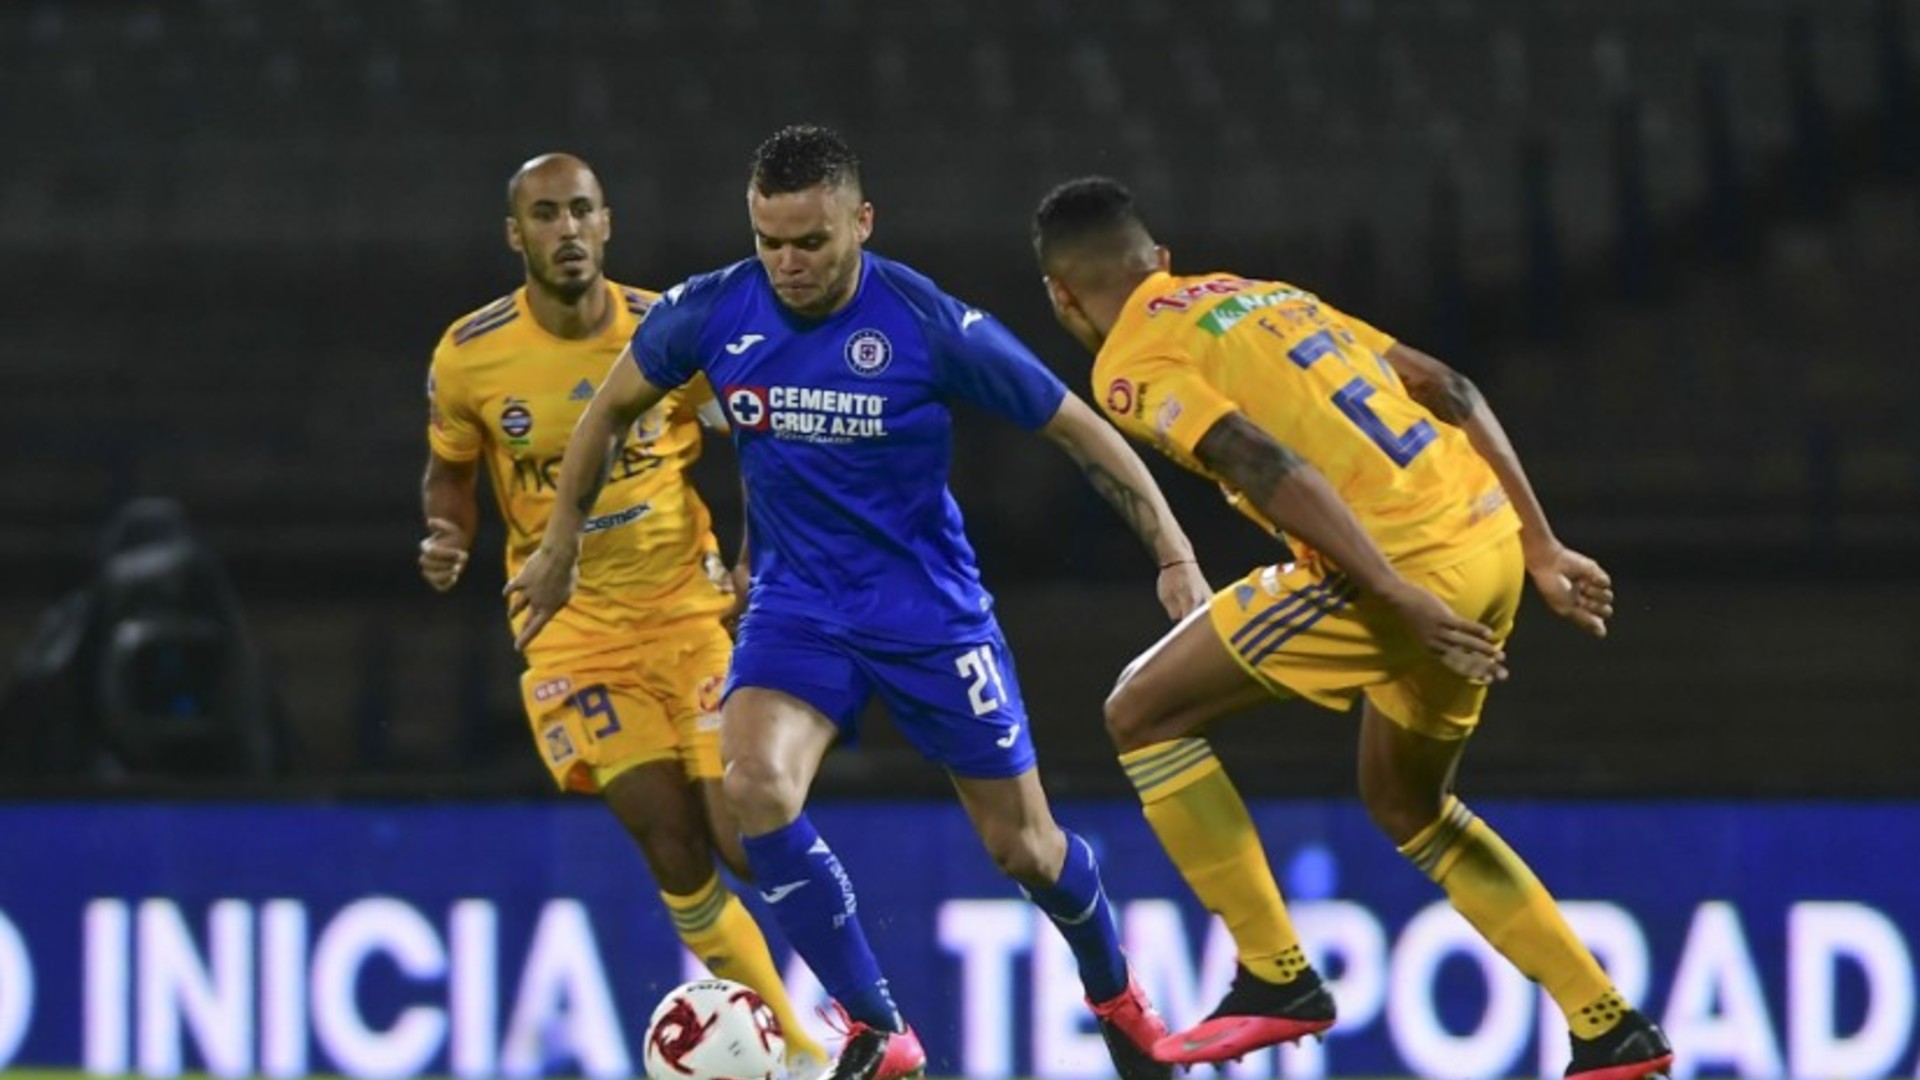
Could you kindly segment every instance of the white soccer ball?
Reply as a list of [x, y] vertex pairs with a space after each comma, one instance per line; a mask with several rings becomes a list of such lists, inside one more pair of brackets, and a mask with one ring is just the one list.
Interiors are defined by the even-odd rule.
[[667, 993], [652, 1013], [646, 1034], [645, 1065], [649, 1080], [776, 1080], [785, 1075], [785, 1040], [778, 1021], [759, 993], [744, 985], [723, 979], [707, 979], [684, 984]]

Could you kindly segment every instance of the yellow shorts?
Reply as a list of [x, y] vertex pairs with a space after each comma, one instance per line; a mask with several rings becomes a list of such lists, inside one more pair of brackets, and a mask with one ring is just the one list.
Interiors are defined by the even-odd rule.
[[718, 779], [721, 774], [718, 709], [733, 644], [717, 619], [688, 620], [613, 650], [582, 655], [574, 643], [558, 640], [545, 649], [536, 648], [521, 679], [523, 701], [536, 743], [559, 788], [593, 793], [622, 773], [640, 765], [678, 758], [691, 778]]
[[[1210, 604], [1210, 621], [1231, 654], [1257, 679], [1281, 697], [1298, 696], [1319, 705], [1344, 712], [1362, 692], [1383, 715], [1411, 731], [1439, 739], [1464, 739], [1477, 725], [1487, 690], [1451, 672], [1408, 632], [1399, 619], [1336, 570], [1313, 558], [1299, 562], [1262, 568], [1216, 594]], [[1457, 613], [1488, 625], [1503, 644], [1510, 633], [1525, 583], [1524, 562], [1517, 534], [1511, 534], [1449, 566], [1408, 574], [1409, 580], [1434, 592]]]

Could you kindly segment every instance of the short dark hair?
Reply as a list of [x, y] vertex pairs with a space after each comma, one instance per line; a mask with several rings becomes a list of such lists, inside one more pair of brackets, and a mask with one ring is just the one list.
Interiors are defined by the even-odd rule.
[[788, 126], [771, 135], [756, 148], [751, 161], [750, 182], [760, 194], [767, 196], [803, 191], [821, 185], [836, 186], [849, 185], [856, 193], [860, 191], [859, 163], [857, 157], [838, 133], [822, 126], [801, 124]]
[[1132, 235], [1144, 235], [1146, 230], [1135, 209], [1134, 198], [1129, 189], [1118, 181], [1104, 176], [1089, 176], [1063, 182], [1046, 194], [1033, 216], [1032, 239], [1036, 256], [1045, 264], [1051, 252], [1097, 240], [1110, 242]]

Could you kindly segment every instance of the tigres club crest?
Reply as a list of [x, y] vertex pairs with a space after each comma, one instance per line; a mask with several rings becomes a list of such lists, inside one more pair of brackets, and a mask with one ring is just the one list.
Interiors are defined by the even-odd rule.
[[512, 444], [521, 445], [530, 432], [533, 425], [533, 417], [525, 402], [519, 398], [510, 397], [505, 400], [499, 419], [501, 429]]

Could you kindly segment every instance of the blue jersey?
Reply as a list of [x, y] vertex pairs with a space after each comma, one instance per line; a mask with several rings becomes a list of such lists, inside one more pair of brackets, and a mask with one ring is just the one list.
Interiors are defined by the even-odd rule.
[[996, 320], [944, 294], [932, 281], [899, 263], [865, 252], [856, 293], [846, 307], [822, 319], [805, 319], [782, 305], [755, 259], [691, 279], [669, 291], [651, 308], [633, 337], [631, 352], [649, 383], [674, 388], [703, 371], [727, 409], [746, 486], [752, 610], [800, 617], [867, 638], [928, 644], [965, 638], [991, 623], [992, 599], [983, 587], [958, 507], [948, 488], [953, 400], [974, 402], [1032, 431], [1052, 420], [1067, 392], [1064, 384]]

